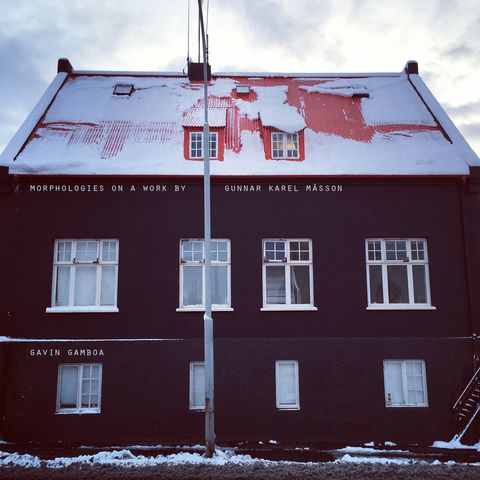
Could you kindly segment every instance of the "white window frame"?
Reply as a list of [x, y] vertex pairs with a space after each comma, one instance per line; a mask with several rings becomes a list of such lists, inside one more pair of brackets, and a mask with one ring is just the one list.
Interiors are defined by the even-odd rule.
[[[275, 363], [275, 378], [276, 400], [276, 408], [280, 410], [300, 410], [299, 379], [299, 368], [297, 360], [277, 360]], [[281, 403], [280, 394], [280, 367], [285, 364], [290, 365], [294, 364], [295, 371], [295, 393], [296, 399], [294, 403], [285, 404]]]
[[[52, 281], [51, 306], [46, 308], [46, 313], [67, 313], [84, 312], [88, 313], [103, 312], [119, 312], [117, 305], [118, 286], [119, 246], [119, 240], [110, 238], [94, 239], [89, 238], [85, 239], [81, 238], [77, 239], [67, 238], [65, 239], [56, 239], [54, 244], [53, 265]], [[96, 292], [94, 305], [82, 306], [74, 305], [74, 299], [75, 277], [77, 267], [86, 265], [97, 265], [96, 278]], [[115, 267], [114, 284], [114, 305], [100, 305], [101, 297], [102, 266], [111, 266]], [[61, 266], [70, 266], [69, 292], [68, 295], [68, 305], [56, 305], [57, 268]], [[97, 257], [95, 261], [77, 261], [76, 256], [77, 242], [97, 242]], [[59, 244], [63, 242], [71, 242], [72, 246], [71, 260], [67, 261], [59, 261], [57, 256]], [[116, 245], [116, 259], [113, 261], [102, 260], [104, 242], [114, 242]]]
[[[199, 132], [195, 131], [193, 132], [189, 132], [189, 154], [191, 159], [203, 159], [203, 131]], [[218, 155], [219, 147], [218, 143], [219, 137], [218, 132], [214, 131], [209, 131], [209, 147], [210, 159], [218, 159]], [[193, 149], [193, 142], [200, 142], [200, 154], [197, 153], [198, 149]], [[198, 140], [193, 140], [195, 136]]]
[[196, 405], [194, 402], [194, 368], [203, 368], [203, 372], [205, 375], [205, 366], [204, 362], [197, 361], [195, 362], [190, 362], [189, 377], [189, 409], [196, 411], [205, 411], [205, 392], [204, 392], [203, 400], [204, 400], [202, 405]]
[[[424, 360], [420, 359], [403, 360], [393, 359], [383, 361], [384, 377], [385, 405], [388, 408], [401, 408], [406, 407], [410, 408], [415, 407], [423, 408], [429, 406], [428, 401], [427, 380], [426, 365]], [[420, 363], [422, 366], [422, 384], [425, 403], [408, 403], [408, 380], [406, 370], [407, 363]], [[401, 366], [402, 394], [404, 399], [404, 402], [400, 404], [393, 404], [387, 388], [386, 367], [388, 363], [399, 363]]]
[[[276, 132], [271, 132], [271, 155], [273, 159], [298, 159], [300, 156], [300, 136], [298, 132], [292, 133], [274, 131]], [[289, 141], [292, 141], [296, 144], [297, 148], [295, 149], [288, 148]], [[274, 148], [274, 143], [280, 141], [282, 144], [282, 149]], [[281, 150], [281, 154], [276, 156], [274, 150]]]
[[[74, 363], [72, 364], [60, 364], [58, 367], [57, 388], [56, 411], [57, 414], [96, 414], [101, 412], [102, 375], [102, 364], [96, 363]], [[84, 367], [93, 367], [95, 366], [99, 366], [98, 402], [98, 407], [81, 407], [83, 371]], [[77, 386], [77, 406], [74, 408], [69, 408], [61, 407], [60, 402], [62, 375], [62, 371], [64, 367], [78, 367]]]
[[[366, 238], [365, 243], [366, 273], [367, 287], [367, 310], [436, 310], [436, 307], [431, 305], [431, 298], [429, 272], [429, 266], [427, 238]], [[387, 267], [394, 265], [407, 265], [407, 271], [408, 293], [409, 303], [390, 303], [388, 291], [388, 278]], [[423, 265], [425, 269], [425, 279], [426, 303], [414, 303], [413, 265]], [[381, 266], [382, 275], [383, 303], [371, 303], [370, 280], [370, 266]], [[386, 242], [390, 241], [402, 241], [406, 242], [407, 250], [407, 260], [386, 260]], [[414, 260], [412, 257], [412, 242], [423, 242], [424, 246], [424, 260]], [[369, 242], [380, 242], [381, 249], [376, 251], [381, 253], [381, 260], [375, 260], [369, 259]]]
[[[178, 312], [201, 311], [205, 311], [205, 263], [204, 238], [185, 238], [180, 240], [179, 247], [179, 308], [175, 309]], [[184, 267], [189, 266], [202, 266], [202, 305], [194, 305], [184, 304], [183, 280], [184, 272]], [[227, 266], [227, 304], [212, 304], [212, 310], [217, 311], [233, 311], [231, 304], [231, 243], [229, 239], [221, 238], [214, 238], [211, 242], [222, 241], [227, 242], [227, 261], [216, 261], [212, 259], [211, 268], [217, 268], [214, 266]], [[182, 244], [187, 241], [194, 242], [203, 242], [202, 259], [198, 261], [185, 261], [182, 257]]]
[[[269, 238], [262, 240], [262, 289], [263, 305], [260, 311], [303, 310], [311, 310], [315, 311], [318, 309], [314, 306], [313, 273], [313, 250], [312, 239], [300, 238]], [[266, 269], [268, 265], [285, 266], [285, 304], [275, 304], [267, 303]], [[309, 276], [310, 302], [303, 304], [292, 304], [290, 288], [291, 274], [291, 266], [302, 266], [309, 266]], [[281, 260], [267, 260], [265, 253], [267, 242], [285, 242], [285, 249], [286, 257]], [[290, 242], [307, 242], [309, 245], [309, 260], [291, 260], [290, 255]]]

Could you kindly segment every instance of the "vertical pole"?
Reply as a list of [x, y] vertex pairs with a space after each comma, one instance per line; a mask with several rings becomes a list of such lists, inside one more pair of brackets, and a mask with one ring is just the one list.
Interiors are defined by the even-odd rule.
[[204, 171], [204, 240], [205, 262], [205, 278], [204, 282], [205, 300], [204, 327], [204, 353], [205, 375], [205, 444], [206, 450], [204, 456], [210, 458], [215, 454], [214, 407], [214, 356], [213, 333], [213, 323], [211, 303], [211, 224], [210, 179], [210, 169], [209, 140], [210, 138], [208, 120], [208, 70], [207, 65], [208, 61], [202, 7], [202, 0], [198, 0], [201, 31], [202, 35], [203, 53], [204, 97], [204, 110], [203, 145]]

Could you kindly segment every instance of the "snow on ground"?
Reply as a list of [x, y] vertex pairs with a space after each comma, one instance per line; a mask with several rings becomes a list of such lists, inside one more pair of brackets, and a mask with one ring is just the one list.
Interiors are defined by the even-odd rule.
[[[403, 458], [386, 458], [381, 456], [383, 451], [367, 447], [346, 447], [336, 451], [341, 452], [348, 452], [333, 462], [306, 462], [276, 461], [253, 458], [249, 455], [237, 454], [232, 450], [217, 450], [213, 458], [204, 458], [200, 453], [183, 452], [167, 455], [147, 456], [134, 454], [128, 449], [123, 449], [111, 451], [102, 451], [98, 453], [89, 455], [81, 455], [73, 457], [60, 457], [50, 460], [43, 460], [38, 457], [27, 454], [0, 452], [0, 467], [12, 467], [35, 468], [45, 467], [52, 469], [61, 469], [76, 465], [124, 467], [128, 468], [166, 466], [171, 465], [208, 465], [212, 466], [239, 465], [247, 466], [255, 464], [264, 466], [275, 465], [292, 465], [297, 464], [310, 465], [330, 463], [338, 464], [347, 463], [367, 464], [424, 465], [432, 464], [427, 461]], [[452, 461], [442, 462], [436, 460], [434, 464], [452, 465], [457, 463]], [[399, 453], [408, 453], [401, 450], [395, 450]], [[192, 449], [195, 447], [182, 447], [186, 449]], [[140, 445], [133, 448], [145, 448]], [[477, 462], [476, 466], [480, 466]]]
[[435, 441], [432, 445], [432, 447], [436, 448], [449, 449], [474, 449], [480, 452], [480, 442], [474, 445], [465, 445], [463, 444], [458, 440], [454, 438], [448, 442], [442, 441]]

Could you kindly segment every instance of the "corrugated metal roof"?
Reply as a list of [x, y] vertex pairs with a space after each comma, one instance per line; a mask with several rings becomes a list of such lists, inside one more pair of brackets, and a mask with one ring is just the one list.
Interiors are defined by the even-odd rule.
[[[403, 174], [466, 174], [468, 166], [458, 153], [435, 118], [431, 114], [405, 74], [376, 74], [295, 76], [237, 74], [213, 77], [209, 90], [209, 122], [211, 126], [225, 128], [225, 162], [214, 162], [212, 174], [239, 175], [281, 175], [304, 174], [312, 175]], [[176, 74], [162, 75], [117, 73], [116, 75], [77, 71], [69, 75], [29, 137], [25, 147], [5, 162], [16, 173], [200, 174], [198, 162], [187, 162], [183, 156], [183, 128], [203, 126], [203, 90], [201, 85]], [[285, 116], [277, 124], [286, 125], [301, 117], [305, 124], [305, 161], [266, 161], [263, 141], [266, 132], [261, 122], [262, 112], [281, 111]], [[369, 98], [354, 98], [328, 91], [328, 86], [339, 79], [348, 84], [349, 79], [369, 94]], [[113, 89], [119, 82], [132, 83], [136, 89], [131, 96], [120, 97], [113, 95]], [[250, 93], [238, 95], [234, 89], [239, 84], [251, 86]]]

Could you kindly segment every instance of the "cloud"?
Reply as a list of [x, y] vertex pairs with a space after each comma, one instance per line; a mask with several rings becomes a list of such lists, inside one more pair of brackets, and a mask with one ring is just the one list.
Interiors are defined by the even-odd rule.
[[293, 5], [291, 2], [275, 0], [244, 0], [240, 2], [233, 0], [223, 0], [218, 6], [235, 14], [235, 18], [240, 22], [243, 28], [243, 34], [252, 38], [258, 49], [280, 50], [284, 53], [300, 57], [304, 57], [319, 47], [326, 40], [321, 27], [331, 18], [333, 11], [331, 3], [327, 1], [317, 2], [298, 0]]
[[467, 136], [478, 141], [480, 141], [480, 120], [479, 122], [469, 123], [460, 124], [459, 129]]
[[455, 106], [448, 103], [444, 103], [444, 107], [447, 112], [451, 115], [459, 116], [463, 118], [472, 116], [476, 116], [480, 117], [480, 100]]

